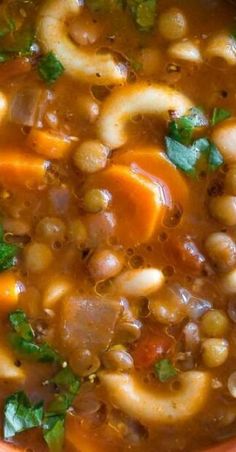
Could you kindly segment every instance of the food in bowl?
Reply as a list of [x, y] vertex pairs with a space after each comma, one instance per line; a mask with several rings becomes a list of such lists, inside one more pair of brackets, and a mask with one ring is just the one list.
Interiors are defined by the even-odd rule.
[[236, 4], [222, 0], [197, 1], [161, 0], [2, 0], [0, 7], [0, 315], [1, 326], [0, 347], [1, 451], [68, 452], [153, 451], [168, 452], [234, 452], [236, 448], [236, 221], [236, 111], [235, 88], [236, 62]]

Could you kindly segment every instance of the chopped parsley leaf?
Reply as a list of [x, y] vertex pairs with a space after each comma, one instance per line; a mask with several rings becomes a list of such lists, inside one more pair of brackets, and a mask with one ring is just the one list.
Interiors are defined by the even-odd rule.
[[208, 125], [208, 121], [203, 112], [200, 108], [192, 108], [187, 115], [181, 117], [174, 120], [169, 123], [168, 132], [168, 136], [177, 141], [185, 145], [189, 145], [191, 143], [194, 131], [194, 129], [200, 127], [204, 127]]
[[211, 121], [211, 125], [214, 126], [219, 123], [231, 117], [231, 113], [229, 111], [222, 108], [217, 108], [216, 106], [213, 111]]
[[156, 376], [161, 382], [165, 382], [174, 377], [177, 375], [177, 371], [170, 360], [168, 359], [161, 359], [161, 360], [157, 362], [154, 366], [154, 371]]
[[21, 356], [26, 357], [31, 360], [35, 361], [44, 362], [60, 362], [61, 359], [57, 352], [48, 344], [46, 343], [37, 344], [35, 340], [35, 335], [31, 326], [23, 310], [18, 310], [13, 312], [9, 315], [9, 319], [11, 326], [14, 331], [9, 336], [9, 341], [13, 349]]
[[64, 68], [60, 61], [57, 58], [53, 52], [49, 52], [41, 58], [38, 64], [38, 72], [41, 78], [46, 82], [50, 84], [50, 83], [54, 83], [64, 72]]
[[24, 392], [20, 391], [13, 394], [8, 397], [5, 402], [4, 407], [4, 425], [3, 430], [5, 439], [13, 437], [17, 433], [22, 432], [29, 429], [40, 426], [42, 424], [43, 414], [43, 404], [44, 403], [40, 402], [33, 406]]
[[168, 157], [171, 162], [175, 164], [178, 168], [187, 173], [194, 175], [197, 169], [197, 165], [201, 157], [205, 159], [209, 170], [213, 171], [223, 164], [224, 161], [222, 156], [219, 151], [216, 147], [210, 140], [206, 138], [202, 138], [195, 140], [191, 146], [186, 146], [173, 139], [169, 137], [165, 137], [166, 148], [166, 152]]

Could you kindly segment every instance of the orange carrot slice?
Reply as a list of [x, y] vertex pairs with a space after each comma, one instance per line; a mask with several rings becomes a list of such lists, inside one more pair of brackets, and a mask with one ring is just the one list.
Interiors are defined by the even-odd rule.
[[35, 128], [32, 128], [27, 138], [27, 145], [33, 150], [49, 159], [62, 159], [67, 157], [69, 153], [71, 146], [71, 142], [70, 138], [64, 135], [49, 131]]
[[162, 186], [149, 180], [142, 175], [134, 172], [130, 168], [120, 165], [111, 165], [110, 167], [93, 178], [93, 185], [99, 188], [107, 189], [112, 194], [111, 209], [115, 214], [117, 219], [116, 236], [119, 242], [125, 245], [135, 245], [146, 242], [151, 238], [155, 230], [156, 226], [160, 225], [165, 211], [165, 198]]
[[19, 295], [22, 289], [21, 285], [17, 279], [17, 277], [15, 273], [10, 271], [8, 271], [0, 273], [0, 312], [8, 312], [12, 310], [17, 306], [18, 302]]
[[124, 152], [115, 154], [113, 161], [119, 164], [127, 165], [134, 168], [136, 167], [136, 171], [144, 171], [146, 176], [146, 177], [155, 178], [160, 181], [162, 181], [166, 184], [170, 191], [171, 196], [173, 200], [183, 206], [185, 205], [189, 197], [189, 190], [186, 181], [184, 177], [174, 164], [170, 162], [164, 153], [157, 148], [148, 148], [140, 150], [139, 149], [124, 151]]
[[35, 188], [45, 183], [45, 176], [49, 163], [45, 160], [40, 157], [36, 156], [17, 150], [5, 150], [0, 150], [0, 184], [7, 187], [14, 188], [15, 185], [19, 186], [23, 186], [27, 188]]

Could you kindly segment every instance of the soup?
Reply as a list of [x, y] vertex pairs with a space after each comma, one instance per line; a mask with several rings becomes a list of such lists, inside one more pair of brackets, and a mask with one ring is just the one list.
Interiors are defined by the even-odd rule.
[[142, 451], [152, 452], [235, 451], [236, 403], [236, 112], [235, 86], [236, 66], [236, 5], [225, 0], [87, 0], [2, 0], [0, 7], [0, 317], [1, 324], [0, 355], [1, 451], [101, 452]]

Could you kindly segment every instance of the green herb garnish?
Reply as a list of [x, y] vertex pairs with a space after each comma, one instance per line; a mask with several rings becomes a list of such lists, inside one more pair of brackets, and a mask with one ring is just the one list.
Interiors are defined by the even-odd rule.
[[4, 238], [4, 233], [3, 228], [0, 224], [0, 272], [8, 269], [12, 267], [16, 264], [16, 258], [19, 251], [19, 247], [13, 244], [11, 244], [5, 243]]
[[217, 108], [216, 106], [213, 111], [211, 121], [211, 125], [214, 126], [219, 123], [231, 117], [231, 113], [229, 111], [222, 108]]
[[173, 139], [185, 145], [189, 145], [191, 143], [193, 135], [195, 129], [200, 127], [204, 127], [208, 125], [208, 122], [201, 108], [193, 108], [189, 110], [189, 114], [181, 117], [174, 120], [169, 123], [168, 132], [168, 136]]
[[80, 380], [75, 376], [70, 368], [66, 367], [66, 368], [61, 370], [50, 382], [56, 384], [58, 392], [54, 397], [54, 400], [50, 404], [44, 418], [43, 427], [44, 437], [49, 447], [52, 452], [61, 452], [63, 445], [65, 416], [67, 411], [70, 407], [79, 390], [80, 386]]
[[46, 442], [51, 452], [61, 452], [63, 448], [64, 439], [65, 423], [65, 416], [63, 415], [54, 415], [46, 414], [44, 418], [43, 427], [43, 435]]
[[127, 0], [127, 4], [137, 25], [141, 31], [148, 31], [152, 30], [153, 27], [155, 22], [156, 14], [157, 0]]
[[40, 426], [42, 424], [43, 414], [43, 404], [44, 403], [40, 402], [33, 406], [24, 392], [20, 391], [13, 394], [6, 399], [4, 407], [4, 428], [3, 430], [5, 439], [12, 437], [17, 433], [22, 432], [29, 429]]
[[60, 362], [61, 359], [57, 352], [49, 345], [45, 343], [40, 344], [36, 343], [35, 335], [31, 326], [23, 310], [17, 310], [9, 315], [9, 321], [14, 332], [9, 335], [9, 340], [12, 347], [20, 356], [25, 357], [29, 359], [34, 361], [45, 362]]
[[159, 361], [154, 365], [154, 371], [156, 376], [161, 382], [165, 382], [174, 377], [177, 375], [177, 371], [170, 360], [168, 359], [163, 359]]
[[64, 67], [54, 54], [53, 52], [48, 53], [42, 57], [38, 64], [38, 71], [40, 76], [44, 81], [48, 83], [52, 83], [56, 81], [63, 73], [64, 71]]
[[222, 156], [219, 151], [216, 147], [210, 140], [206, 138], [202, 138], [195, 140], [191, 146], [186, 146], [173, 139], [169, 137], [165, 137], [166, 148], [166, 152], [169, 160], [173, 163], [180, 169], [185, 172], [194, 175], [197, 169], [197, 165], [200, 159], [201, 158], [205, 159], [208, 169], [212, 171], [216, 170], [220, 166], [222, 165], [224, 161]]

